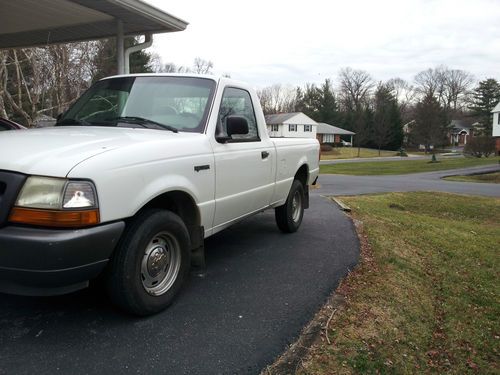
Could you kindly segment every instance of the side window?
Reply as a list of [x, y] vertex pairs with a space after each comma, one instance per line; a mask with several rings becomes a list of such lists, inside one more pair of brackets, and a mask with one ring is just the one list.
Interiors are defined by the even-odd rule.
[[251, 98], [248, 92], [244, 90], [235, 88], [226, 88], [224, 91], [218, 118], [217, 128], [218, 133], [227, 134], [226, 127], [226, 120], [228, 116], [234, 115], [243, 117], [247, 120], [249, 129], [248, 134], [240, 135], [233, 135], [232, 138], [235, 141], [258, 141], [260, 140], [257, 127], [257, 123]]

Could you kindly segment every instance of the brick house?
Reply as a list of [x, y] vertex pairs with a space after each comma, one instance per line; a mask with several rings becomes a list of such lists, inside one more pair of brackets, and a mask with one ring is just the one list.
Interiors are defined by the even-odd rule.
[[317, 130], [317, 134], [316, 136], [320, 144], [329, 143], [327, 144], [339, 143], [343, 140], [348, 140], [352, 146], [353, 138], [355, 133], [332, 125], [324, 123], [318, 123]]
[[469, 125], [462, 120], [452, 120], [450, 125], [450, 129], [448, 134], [449, 140], [450, 145], [455, 146], [462, 146], [466, 145], [468, 141], [473, 135], [473, 125]]

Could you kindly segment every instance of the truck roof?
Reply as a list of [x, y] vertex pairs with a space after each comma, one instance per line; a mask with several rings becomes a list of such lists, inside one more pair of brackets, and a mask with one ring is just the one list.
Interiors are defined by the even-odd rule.
[[201, 74], [193, 73], [134, 73], [132, 74], [115, 75], [103, 78], [100, 80], [112, 79], [110, 78], [131, 77], [177, 77], [200, 78], [209, 79], [218, 82], [224, 81], [226, 83], [233, 84], [239, 86], [244, 86], [242, 87], [248, 86], [248, 84], [222, 76], [218, 75]]

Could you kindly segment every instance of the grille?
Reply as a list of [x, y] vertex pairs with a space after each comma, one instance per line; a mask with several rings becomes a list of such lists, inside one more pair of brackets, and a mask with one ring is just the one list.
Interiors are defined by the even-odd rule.
[[9, 172], [0, 170], [0, 228], [6, 224], [10, 210], [14, 203], [21, 188], [26, 180], [27, 176], [19, 173]]

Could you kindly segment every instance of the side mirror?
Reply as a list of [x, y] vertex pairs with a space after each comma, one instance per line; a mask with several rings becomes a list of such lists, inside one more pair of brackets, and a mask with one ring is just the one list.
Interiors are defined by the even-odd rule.
[[246, 118], [240, 116], [236, 116], [232, 115], [226, 117], [226, 132], [222, 132], [220, 128], [216, 137], [217, 142], [224, 143], [231, 142], [233, 135], [243, 135], [248, 134], [249, 131], [248, 122]]
[[234, 135], [243, 135], [248, 134], [249, 131], [248, 122], [246, 118], [239, 116], [228, 116], [226, 119], [226, 130], [228, 137], [232, 137]]

